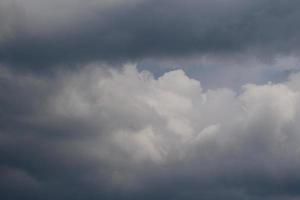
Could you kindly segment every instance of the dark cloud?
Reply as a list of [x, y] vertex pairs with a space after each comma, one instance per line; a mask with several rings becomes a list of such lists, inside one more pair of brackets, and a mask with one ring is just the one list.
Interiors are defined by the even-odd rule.
[[3, 34], [7, 35], [0, 45], [0, 60], [5, 63], [11, 63], [39, 68], [54, 64], [75, 64], [79, 62], [95, 61], [118, 62], [131, 60], [137, 60], [149, 57], [174, 57], [198, 54], [198, 55], [217, 54], [230, 56], [243, 53], [254, 54], [264, 59], [271, 56], [281, 54], [298, 54], [299, 48], [299, 30], [298, 21], [300, 13], [300, 3], [295, 0], [278, 0], [248, 1], [244, 0], [182, 1], [133, 0], [125, 3], [118, 1], [79, 1], [73, 2], [66, 0], [40, 3], [34, 0], [22, 4], [18, 3], [10, 9], [20, 14], [16, 18], [16, 14], [10, 15], [0, 22], [2, 27], [12, 27], [3, 29]]
[[[299, 109], [300, 76], [298, 72], [300, 2], [295, 0], [205, 0], [201, 1], [161, 0], [47, 0], [43, 1], [35, 0], [20, 1], [14, 0], [2, 0], [0, 4], [0, 199], [8, 200], [31, 199], [43, 200], [82, 199], [150, 199], [205, 199], [293, 200], [300, 198], [299, 124], [300, 120]], [[192, 77], [203, 79], [212, 89], [204, 90], [201, 83]], [[233, 87], [238, 87], [237, 92], [222, 87], [227, 84]], [[134, 66], [121, 63], [138, 62], [140, 71]], [[254, 80], [262, 85], [244, 84]], [[186, 65], [187, 76], [181, 69]], [[36, 69], [48, 69], [45, 73]], [[155, 71], [155, 77], [148, 71]], [[266, 82], [270, 79], [278, 83]]]
[[199, 82], [188, 77], [180, 70], [168, 72], [155, 80], [148, 71], [139, 72], [132, 66], [127, 66], [121, 70], [100, 68], [96, 66], [88, 66], [76, 71], [59, 70], [51, 77], [15, 72], [2, 67], [0, 78], [1, 99], [0, 120], [0, 193], [1, 199], [122, 199], [249, 199], [253, 200], [270, 199], [287, 200], [299, 198], [300, 163], [299, 158], [299, 74], [293, 74], [288, 82], [278, 84], [254, 85], [246, 85], [239, 96], [229, 89], [220, 89], [204, 91]]

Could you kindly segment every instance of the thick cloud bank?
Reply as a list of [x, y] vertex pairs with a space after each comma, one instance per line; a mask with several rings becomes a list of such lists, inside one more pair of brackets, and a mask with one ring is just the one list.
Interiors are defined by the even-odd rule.
[[126, 66], [119, 70], [115, 70], [88, 66], [74, 72], [60, 70], [52, 77], [45, 77], [22, 73], [15, 73], [2, 66], [0, 76], [0, 189], [1, 199], [163, 199], [298, 199], [300, 183], [300, 137], [299, 133], [300, 115], [300, 74], [292, 74], [288, 81], [278, 84], [255, 85], [251, 84], [242, 86], [239, 93], [226, 89], [206, 90], [202, 88], [200, 82], [190, 78], [181, 70], [170, 71], [155, 80], [149, 71], [138, 72], [134, 66]]
[[113, 62], [153, 58], [198, 55], [223, 55], [231, 57], [237, 54], [252, 54], [263, 58], [278, 55], [294, 54], [299, 55], [299, 29], [300, 4], [298, 0], [203, 0], [199, 1], [191, 0], [128, 0], [124, 1], [118, 0], [28, 0], [24, 1], [14, 0], [1, 0], [0, 5], [0, 62], [17, 64], [39, 68], [54, 64], [65, 64], [92, 61], [104, 61]]

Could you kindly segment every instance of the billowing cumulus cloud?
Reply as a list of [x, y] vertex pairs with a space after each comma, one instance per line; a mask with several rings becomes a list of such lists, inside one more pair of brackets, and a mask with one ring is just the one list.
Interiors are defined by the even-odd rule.
[[131, 0], [0, 0], [0, 200], [35, 200], [102, 199], [107, 200], [174, 199], [291, 200], [300, 199], [300, 137], [299, 133], [300, 115], [299, 30], [300, 4], [297, 0]]
[[300, 140], [299, 129], [300, 117], [299, 113], [300, 75], [296, 73], [291, 75], [288, 81], [275, 84], [271, 83], [263, 85], [248, 84], [241, 87], [239, 92], [224, 88], [209, 90], [202, 87], [200, 82], [189, 77], [181, 70], [170, 71], [155, 79], [149, 71], [138, 71], [135, 66], [127, 65], [121, 69], [89, 65], [77, 70], [58, 70], [50, 76], [36, 75], [26, 72], [14, 72], [5, 67], [1, 67], [0, 82], [0, 139], [0, 191], [2, 199], [196, 199], [299, 199]]
[[299, 8], [300, 4], [297, 0], [209, 0], [195, 1], [191, 0], [185, 1], [175, 0], [132, 0], [128, 1], [112, 0], [85, 0], [39, 1], [35, 0], [21, 1], [4, 0], [0, 5], [1, 9], [0, 32], [1, 38], [5, 38], [0, 45], [0, 58], [1, 62], [36, 68], [44, 68], [53, 64], [75, 64], [79, 62], [98, 61], [112, 62], [135, 61], [146, 58], [177, 57], [211, 55], [218, 55], [233, 57], [246, 54], [256, 56], [262, 59], [269, 59], [276, 55], [299, 55], [299, 30], [298, 21], [300, 12]]

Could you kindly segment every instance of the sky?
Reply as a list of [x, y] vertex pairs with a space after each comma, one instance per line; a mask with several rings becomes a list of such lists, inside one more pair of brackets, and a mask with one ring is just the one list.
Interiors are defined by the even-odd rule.
[[300, 200], [300, 108], [300, 2], [295, 0], [93, 0], [0, 0], [0, 200], [7, 200], [174, 200], [228, 200]]

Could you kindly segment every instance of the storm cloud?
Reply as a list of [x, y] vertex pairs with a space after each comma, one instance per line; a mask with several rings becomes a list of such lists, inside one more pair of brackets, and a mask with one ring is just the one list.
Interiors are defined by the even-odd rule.
[[296, 73], [291, 75], [288, 81], [276, 84], [257, 85], [253, 84], [244, 85], [239, 93], [230, 89], [222, 88], [211, 90], [204, 89], [199, 81], [190, 78], [181, 70], [170, 71], [155, 79], [149, 71], [138, 71], [134, 65], [128, 65], [120, 69], [90, 65], [77, 70], [62, 70], [51, 77], [11, 71], [5, 67], [1, 67], [1, 87], [0, 152], [1, 198], [6, 199], [195, 199], [299, 199], [300, 164], [299, 157], [299, 109], [300, 75]]
[[156, 0], [0, 0], [0, 199], [7, 200], [85, 200], [89, 200], [191, 199], [216, 200], [220, 199], [273, 200], [295, 200], [300, 198], [300, 92], [299, 53], [300, 30], [299, 26], [300, 12], [300, 2], [296, 0]]
[[92, 0], [86, 1], [80, 0], [72, 1], [68, 0], [40, 1], [35, 0], [21, 1], [13, 1], [3, 0], [1, 6], [0, 35], [1, 39], [0, 48], [0, 59], [2, 63], [11, 64], [24, 67], [28, 66], [39, 69], [48, 66], [67, 64], [75, 65], [79, 63], [94, 61], [113, 63], [121, 63], [125, 61], [138, 61], [145, 58], [180, 57], [195, 55], [220, 55], [230, 57], [247, 54], [254, 55], [263, 59], [271, 58], [275, 55], [299, 55], [299, 27], [300, 3], [296, 0], [256, 0], [252, 1], [242, 0], [205, 0], [199, 1], [159, 0], [102, 1]]

